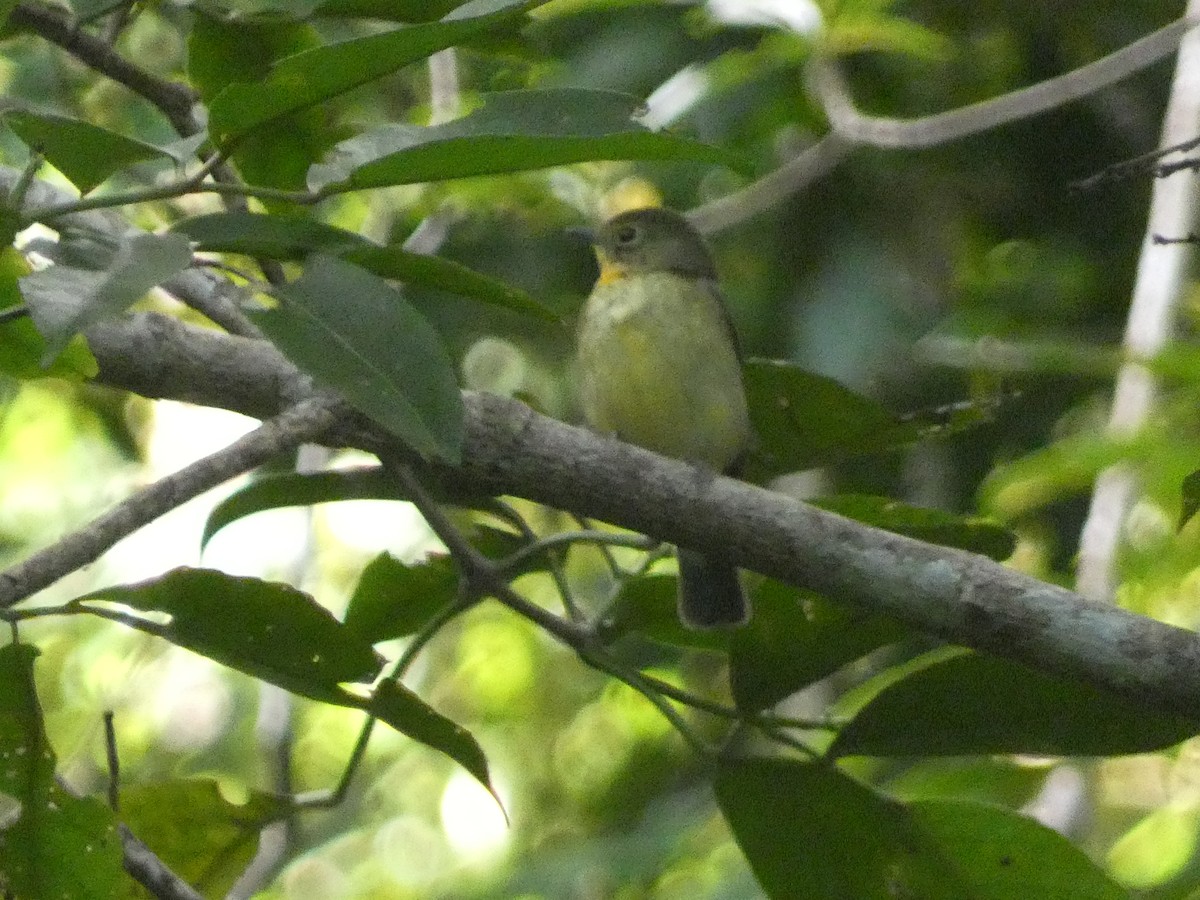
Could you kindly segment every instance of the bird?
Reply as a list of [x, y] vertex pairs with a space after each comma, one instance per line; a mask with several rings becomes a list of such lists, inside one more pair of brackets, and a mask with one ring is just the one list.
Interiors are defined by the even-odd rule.
[[[683, 215], [665, 208], [653, 207], [621, 212], [599, 228], [593, 241], [600, 274], [583, 307], [578, 324], [577, 359], [580, 401], [585, 422], [594, 430], [712, 471], [736, 476], [753, 442], [737, 337], [723, 299], [712, 255], [703, 238]], [[679, 572], [678, 613], [683, 626], [694, 630], [737, 627], [749, 621], [750, 605], [733, 564], [681, 546], [677, 549]]]

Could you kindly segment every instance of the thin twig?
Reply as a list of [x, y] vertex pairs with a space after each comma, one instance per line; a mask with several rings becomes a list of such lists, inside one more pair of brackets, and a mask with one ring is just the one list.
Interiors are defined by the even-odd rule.
[[44, 207], [27, 210], [23, 213], [23, 220], [50, 223], [61, 217], [90, 210], [117, 208], [142, 203], [179, 198], [191, 194], [212, 193], [228, 197], [249, 197], [284, 201], [301, 205], [312, 205], [337, 191], [331, 190], [314, 192], [288, 190], [217, 181], [201, 181], [194, 175], [168, 184], [136, 189], [121, 193], [92, 196]]
[[[598, 543], [595, 548], [600, 552], [613, 578], [621, 579], [625, 573], [618, 563], [614, 554], [606, 543]], [[581, 531], [589, 532], [601, 530], [593, 525], [590, 520], [583, 516], [571, 515]], [[650, 541], [654, 539], [646, 537], [646, 540]]]
[[810, 69], [811, 80], [834, 131], [767, 175], [739, 191], [692, 210], [688, 217], [701, 232], [711, 234], [732, 227], [773, 207], [830, 171], [858, 145], [892, 148], [921, 148], [934, 146], [1037, 115], [1092, 94], [1146, 68], [1173, 52], [1185, 33], [1197, 23], [1190, 14], [1106, 56], [1063, 75], [990, 99], [934, 115], [908, 120], [864, 115], [855, 107], [837, 63], [829, 58], [815, 59]]
[[1151, 151], [1113, 164], [1087, 178], [1072, 183], [1068, 186], [1075, 191], [1087, 191], [1103, 183], [1125, 179], [1135, 175], [1152, 173], [1156, 171], [1159, 161], [1165, 156], [1178, 152], [1185, 152], [1200, 145], [1200, 137], [1195, 137], [1176, 144]]
[[[296, 798], [296, 809], [326, 809], [336, 807], [344, 801], [364, 756], [377, 719], [369, 715], [363, 726], [337, 785], [334, 789], [309, 792]], [[418, 654], [444, 625], [471, 605], [463, 593], [455, 602], [447, 604], [418, 632], [395, 664], [385, 680], [398, 681]]]
[[[585, 620], [583, 612], [575, 601], [573, 592], [565, 571], [562, 556], [554, 550], [552, 545], [542, 544], [543, 540], [513, 508], [507, 507], [511, 515], [510, 519], [529, 543], [508, 557], [495, 563], [499, 571], [517, 568], [521, 560], [529, 558], [532, 554], [521, 555], [536, 545], [543, 546], [552, 579], [554, 581], [565, 611], [570, 619], [578, 623]], [[534, 553], [543, 552], [537, 549]]]
[[21, 304], [0, 311], [0, 325], [6, 324], [29, 316], [29, 309], [25, 305]]
[[638, 692], [654, 705], [699, 756], [712, 756], [715, 752], [713, 747], [700, 737], [657, 687], [663, 683], [656, 679], [652, 682], [648, 677], [623, 665], [606, 653], [586, 648], [578, 651], [581, 659], [595, 668], [608, 673]]
[[[1113, 438], [1129, 437], [1146, 423], [1155, 404], [1158, 386], [1146, 362], [1160, 352], [1173, 336], [1195, 252], [1190, 244], [1157, 245], [1153, 236], [1191, 232], [1200, 213], [1193, 184], [1179, 180], [1156, 180], [1153, 185], [1147, 222], [1122, 346], [1131, 358], [1122, 367], [1117, 377], [1107, 430]], [[1124, 519], [1139, 489], [1137, 473], [1127, 464], [1108, 468], [1098, 476], [1080, 540], [1076, 582], [1077, 592], [1094, 600], [1111, 600], [1114, 589], [1114, 565]], [[1184, 41], [1176, 65], [1160, 143], [1168, 148], [1194, 136], [1200, 113], [1200, 87], [1195, 74], [1200, 64], [1200, 35], [1192, 34]], [[1190, 0], [1186, 11], [1188, 16], [1200, 16], [1200, 0]]]
[[591, 645], [595, 641], [591, 630], [561, 619], [526, 600], [511, 589], [493, 562], [474, 547], [458, 530], [413, 474], [405, 460], [393, 452], [383, 450], [380, 454], [381, 461], [397, 480], [402, 488], [455, 559], [468, 582], [468, 589], [474, 597], [493, 596], [523, 616], [533, 621], [562, 642], [577, 649]]
[[25, 204], [26, 198], [32, 184], [45, 160], [41, 153], [36, 151], [31, 153], [30, 157], [8, 194], [7, 201], [5, 205], [9, 210], [19, 212]]
[[815, 60], [811, 72], [814, 84], [834, 131], [850, 142], [886, 148], [928, 148], [1041, 114], [1092, 94], [1152, 65], [1175, 51], [1183, 37], [1197, 22], [1186, 16], [1100, 59], [1064, 74], [1000, 96], [936, 114], [908, 120], [865, 115], [854, 106], [840, 68], [834, 60], [825, 57]]
[[188, 500], [233, 477], [258, 466], [285, 451], [317, 438], [336, 422], [340, 403], [325, 397], [317, 397], [297, 404], [221, 450], [147, 487], [84, 527], [0, 574], [0, 609], [7, 609], [68, 574], [92, 562], [119, 540]]
[[198, 97], [191, 89], [179, 83], [157, 77], [125, 59], [103, 40], [79, 29], [67, 14], [50, 6], [32, 2], [19, 2], [9, 15], [8, 25], [28, 29], [65, 50], [96, 71], [127, 87], [150, 102], [162, 112], [181, 136], [192, 136], [203, 129], [192, 112]]
[[616, 546], [641, 550], [649, 552], [661, 546], [661, 542], [643, 535], [618, 533], [599, 530], [562, 532], [539, 538], [496, 563], [502, 571], [517, 568], [530, 558], [563, 545], [582, 543], [594, 544], [601, 547]]
[[110, 709], [104, 712], [103, 718], [107, 767], [108, 771], [108, 802], [110, 809], [114, 812], [119, 812], [119, 797], [120, 775], [119, 755], [116, 740], [114, 721], [114, 711]]
[[123, 863], [127, 872], [158, 900], [204, 900], [203, 896], [197, 892], [185, 881], [169, 869], [123, 822], [117, 826], [122, 843], [124, 856]]
[[522, 616], [529, 619], [575, 650], [581, 659], [594, 667], [613, 675], [646, 697], [668, 720], [700, 755], [713, 752], [662, 695], [640, 673], [626, 667], [596, 647], [592, 631], [554, 616], [517, 594], [503, 578], [495, 564], [473, 547], [457, 529], [401, 459], [385, 452], [380, 459], [399, 481], [401, 486], [458, 563], [467, 583], [467, 589], [481, 596], [489, 594]]

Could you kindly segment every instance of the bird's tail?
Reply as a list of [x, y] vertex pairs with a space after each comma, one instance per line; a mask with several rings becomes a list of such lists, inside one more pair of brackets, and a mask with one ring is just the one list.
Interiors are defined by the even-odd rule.
[[748, 621], [750, 613], [749, 603], [741, 584], [735, 567], [724, 562], [713, 560], [695, 551], [680, 548], [678, 552], [679, 570], [678, 612], [683, 625], [693, 629], [705, 629], [740, 626]]

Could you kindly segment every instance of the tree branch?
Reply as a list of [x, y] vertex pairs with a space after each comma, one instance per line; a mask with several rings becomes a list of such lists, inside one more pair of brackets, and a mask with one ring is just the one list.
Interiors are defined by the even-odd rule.
[[[463, 465], [455, 468], [411, 463], [417, 471], [462, 490], [519, 496], [730, 558], [744, 567], [899, 620], [950, 641], [1001, 655], [1043, 670], [1075, 676], [1139, 702], [1195, 716], [1200, 707], [1200, 639], [1194, 633], [1088, 600], [1063, 588], [1047, 584], [970, 553], [934, 546], [857, 523], [752, 485], [699, 473], [694, 467], [544, 417], [515, 401], [469, 392]], [[294, 369], [268, 344], [216, 334], [145, 312], [117, 322], [101, 323], [87, 332], [104, 383], [151, 397], [173, 397], [261, 416], [295, 403], [299, 379]], [[328, 440], [373, 451], [398, 452], [391, 437], [359, 417], [330, 431]]]
[[[1189, 179], [1158, 179], [1154, 182], [1123, 343], [1129, 358], [1117, 375], [1108, 425], [1109, 434], [1118, 437], [1130, 436], [1145, 425], [1155, 404], [1157, 389], [1155, 377], [1144, 364], [1166, 346], [1174, 334], [1195, 251], [1190, 243], [1162, 244], [1156, 237], [1189, 234], [1200, 214], [1193, 182]], [[1097, 600], [1111, 600], [1115, 587], [1113, 580], [1115, 557], [1120, 544], [1121, 528], [1139, 490], [1139, 475], [1128, 466], [1119, 464], [1099, 473], [1080, 540], [1076, 587], [1082, 594]], [[1166, 149], [1195, 136], [1200, 118], [1200, 34], [1193, 33], [1184, 40], [1178, 57], [1159, 144]], [[1200, 15], [1200, 0], [1189, 0], [1188, 15]]]
[[1065, 74], [1000, 96], [937, 114], [908, 120], [867, 115], [857, 110], [836, 59], [815, 58], [809, 72], [811, 83], [831, 124], [832, 132], [758, 181], [737, 192], [692, 210], [689, 217], [699, 230], [708, 234], [730, 227], [767, 210], [831, 170], [857, 146], [867, 145], [885, 148], [928, 148], [1047, 112], [1094, 93], [1152, 65], [1173, 52], [1186, 33], [1198, 23], [1194, 15], [1190, 14], [1100, 59]]
[[325, 396], [314, 396], [286, 410], [220, 451], [198, 461], [142, 490], [84, 527], [0, 574], [0, 610], [7, 609], [69, 573], [91, 563], [119, 540], [168, 511], [235, 476], [261, 465], [285, 450], [316, 438], [334, 422], [340, 402]]
[[127, 87], [160, 109], [180, 135], [189, 136], [203, 129], [192, 112], [197, 97], [191, 89], [182, 84], [159, 78], [128, 61], [114, 50], [110, 44], [84, 31], [63, 11], [34, 2], [19, 2], [9, 15], [9, 25], [28, 29], [65, 50], [96, 71]]
[[164, 864], [124, 823], [118, 825], [118, 832], [122, 841], [124, 869], [151, 894], [160, 900], [203, 900], [202, 896]]

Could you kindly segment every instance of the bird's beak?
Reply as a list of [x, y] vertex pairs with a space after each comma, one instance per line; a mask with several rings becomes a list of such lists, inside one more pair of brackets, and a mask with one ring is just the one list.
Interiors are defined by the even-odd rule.
[[566, 229], [566, 234], [570, 237], [588, 245], [594, 245], [596, 237], [596, 233], [594, 229], [585, 227], [572, 227]]
[[607, 255], [601, 247], [597, 246], [595, 252], [599, 267], [599, 275], [596, 284], [603, 285], [611, 284], [624, 278], [629, 274], [626, 268]]

